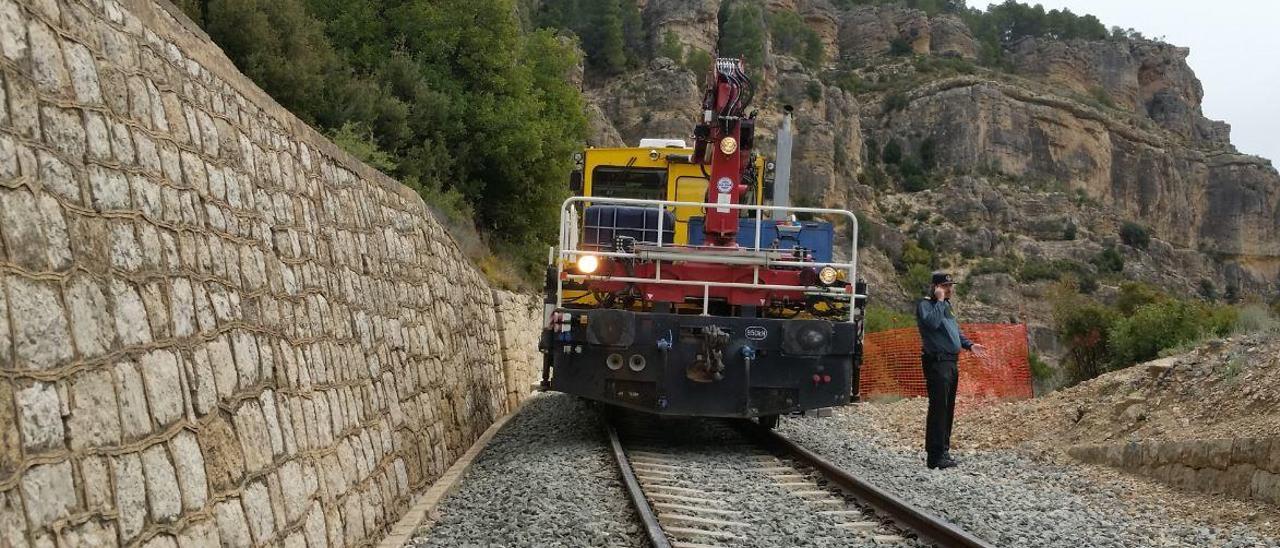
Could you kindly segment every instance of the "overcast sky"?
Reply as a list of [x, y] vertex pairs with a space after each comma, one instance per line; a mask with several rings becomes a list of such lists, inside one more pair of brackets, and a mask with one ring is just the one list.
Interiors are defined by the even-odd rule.
[[[1232, 141], [1242, 152], [1264, 156], [1280, 164], [1280, 65], [1280, 1], [1270, 0], [1022, 0], [1032, 4], [1041, 3], [1048, 9], [1065, 7], [1078, 14], [1093, 13], [1107, 26], [1132, 27], [1148, 37], [1162, 37], [1170, 43], [1191, 48], [1189, 63], [1201, 81], [1205, 92], [1203, 110], [1209, 118], [1227, 121], [1232, 127]], [[988, 0], [970, 0], [970, 6], [984, 6]]]

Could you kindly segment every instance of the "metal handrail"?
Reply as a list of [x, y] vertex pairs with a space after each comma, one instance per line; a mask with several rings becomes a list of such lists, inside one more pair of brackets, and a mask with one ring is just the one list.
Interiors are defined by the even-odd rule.
[[[789, 206], [773, 206], [742, 204], [708, 204], [701, 202], [574, 196], [562, 202], [558, 252], [553, 249], [552, 257], [557, 257], [557, 274], [562, 274], [565, 260], [586, 255], [659, 261], [653, 278], [569, 275], [557, 277], [557, 307], [563, 306], [564, 280], [609, 280], [627, 283], [648, 283], [672, 285], [694, 285], [703, 287], [703, 316], [708, 315], [710, 287], [736, 287], [772, 290], [790, 290], [849, 299], [849, 322], [855, 321], [857, 312], [853, 303], [866, 295], [830, 291], [825, 288], [817, 288], [760, 284], [759, 271], [761, 266], [788, 266], [829, 267], [844, 269], [850, 284], [855, 284], [857, 279], [857, 257], [858, 219], [853, 213], [846, 210]], [[575, 204], [588, 202], [595, 204], [609, 204], [657, 207], [664, 211], [668, 207], [687, 207], [746, 210], [755, 212], [754, 245], [751, 249], [757, 252], [756, 256], [737, 254], [731, 255], [697, 251], [667, 252], [652, 250], [626, 252], [571, 249], [568, 230]], [[765, 211], [772, 212], [841, 215], [849, 220], [851, 229], [850, 258], [849, 262], [808, 262], [771, 259], [767, 254], [760, 254], [763, 218]], [[661, 260], [678, 260], [703, 262], [715, 264], [733, 264], [754, 266], [753, 282], [749, 284], [663, 279], [661, 273]], [[659, 213], [657, 221], [657, 243], [652, 245], [660, 250], [663, 246], [664, 215]], [[575, 222], [573, 228], [575, 235], [578, 228]]]

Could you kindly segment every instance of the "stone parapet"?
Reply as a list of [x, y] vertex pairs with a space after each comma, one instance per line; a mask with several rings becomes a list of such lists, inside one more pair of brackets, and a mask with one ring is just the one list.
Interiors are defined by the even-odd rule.
[[432, 482], [491, 423], [526, 393], [536, 359], [536, 300], [493, 291], [415, 194], [337, 148], [253, 86], [200, 30], [164, 0], [0, 0], [0, 546], [105, 545], [194, 546], [356, 546], [372, 544], [404, 512], [413, 493]]
[[1084, 445], [1069, 448], [1068, 454], [1083, 461], [1124, 469], [1184, 488], [1280, 504], [1280, 438], [1236, 438], [1232, 439], [1168, 440], [1150, 440], [1116, 444]]

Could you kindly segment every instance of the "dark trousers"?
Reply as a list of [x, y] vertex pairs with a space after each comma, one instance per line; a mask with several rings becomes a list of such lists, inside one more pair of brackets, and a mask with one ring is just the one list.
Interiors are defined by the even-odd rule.
[[926, 450], [930, 463], [938, 460], [945, 452], [949, 451], [958, 379], [957, 354], [926, 354], [921, 357], [929, 401], [926, 422]]

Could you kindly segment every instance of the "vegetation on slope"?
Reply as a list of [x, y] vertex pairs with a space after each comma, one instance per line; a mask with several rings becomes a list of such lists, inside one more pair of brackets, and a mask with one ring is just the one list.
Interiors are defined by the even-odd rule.
[[571, 155], [586, 134], [582, 98], [566, 79], [577, 61], [573, 47], [546, 30], [522, 31], [512, 0], [476, 0], [444, 3], [419, 0], [180, 0], [181, 7], [208, 32], [239, 68], [284, 106], [309, 123], [326, 132], [348, 150], [405, 183], [458, 222], [477, 225], [489, 235], [492, 245], [531, 270], [544, 254], [555, 228], [557, 204], [568, 194], [565, 182]]

